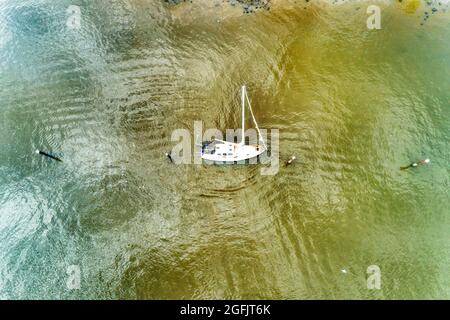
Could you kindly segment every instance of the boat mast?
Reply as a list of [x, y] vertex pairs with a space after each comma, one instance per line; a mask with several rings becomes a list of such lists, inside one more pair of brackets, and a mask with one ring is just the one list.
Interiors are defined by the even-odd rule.
[[241, 143], [243, 146], [245, 143], [245, 133], [244, 135], [245, 127], [245, 93], [246, 87], [244, 86], [246, 85], [242, 86], [241, 90], [242, 98], [241, 96], [242, 102], [242, 131], [241, 136], [242, 134]]
[[249, 107], [250, 113], [252, 117], [254, 123], [256, 127], [257, 131], [259, 135], [259, 139], [260, 139], [264, 146], [265, 150], [267, 150], [267, 146], [265, 142], [262, 134], [261, 133], [258, 125], [255, 118], [248, 95], [246, 94], [245, 96]]

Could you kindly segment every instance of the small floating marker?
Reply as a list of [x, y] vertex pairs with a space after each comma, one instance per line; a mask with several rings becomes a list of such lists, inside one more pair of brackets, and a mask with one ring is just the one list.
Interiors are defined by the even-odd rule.
[[40, 154], [55, 160], [61, 162], [63, 161], [59, 158], [43, 151], [37, 150], [35, 152], [36, 154]]
[[341, 271], [342, 273], [347, 274], [348, 273], [346, 269], [341, 269]]

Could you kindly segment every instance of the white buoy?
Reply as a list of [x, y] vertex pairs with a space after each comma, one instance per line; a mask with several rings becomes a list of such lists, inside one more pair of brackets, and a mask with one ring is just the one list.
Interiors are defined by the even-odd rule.
[[347, 274], [347, 270], [345, 269], [341, 269], [341, 272], [345, 274]]

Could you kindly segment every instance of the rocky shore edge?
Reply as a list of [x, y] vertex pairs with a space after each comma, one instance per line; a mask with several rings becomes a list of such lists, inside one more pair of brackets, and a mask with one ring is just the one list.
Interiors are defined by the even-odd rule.
[[[253, 13], [258, 10], [270, 10], [271, 6], [271, 0], [223, 0], [223, 2], [226, 2], [230, 4], [228, 5], [235, 6], [240, 6], [243, 8], [243, 12], [247, 14]], [[185, 2], [192, 2], [192, 0], [165, 0], [166, 3], [175, 5], [178, 4]], [[308, 2], [310, 1], [308, 0], [302, 0]]]
[[[393, 3], [397, 2], [408, 7], [412, 8], [413, 10], [422, 5], [426, 6], [424, 20], [425, 22], [428, 19], [430, 15], [439, 12], [437, 11], [445, 12], [447, 11], [450, 0], [389, 0]], [[215, 0], [217, 4], [221, 3], [227, 3], [234, 7], [242, 6], [243, 13], [248, 14], [253, 13], [259, 10], [271, 10], [272, 0]], [[194, 0], [164, 0], [167, 4], [176, 5], [185, 2], [192, 3]], [[314, 0], [298, 0], [294, 2], [298, 4], [302, 3], [307, 4], [314, 3]], [[330, 4], [336, 4], [348, 2], [350, 0], [329, 0]], [[419, 2], [423, 2], [420, 5]]]

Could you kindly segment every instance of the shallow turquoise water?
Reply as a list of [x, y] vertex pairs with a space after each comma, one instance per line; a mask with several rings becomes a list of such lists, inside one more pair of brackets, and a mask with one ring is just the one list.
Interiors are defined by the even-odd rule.
[[[81, 1], [82, 17], [80, 30], [70, 30], [65, 25], [68, 2], [32, 1], [3, 1], [0, 5], [0, 146], [0, 298], [276, 298], [291, 299], [334, 298], [450, 298], [449, 261], [449, 155], [450, 21], [448, 12], [437, 12], [422, 26], [423, 13], [408, 14], [398, 7], [383, 7], [382, 30], [366, 30], [364, 5], [286, 7], [249, 16], [218, 7], [214, 13], [193, 8], [189, 16], [182, 14], [183, 7], [170, 8], [159, 2], [123, 1]], [[240, 84], [247, 83], [260, 127], [280, 129], [280, 155], [283, 160], [294, 154], [300, 159], [295, 165], [282, 169], [276, 176], [261, 176], [258, 167], [173, 166], [164, 159], [164, 153], [173, 146], [169, 136], [175, 128], [192, 129], [194, 120], [203, 120], [206, 127], [233, 128], [239, 125], [235, 93]], [[378, 264], [382, 273], [382, 290], [367, 290], [366, 268]], [[82, 277], [81, 290], [67, 290], [67, 266], [80, 265]], [[33, 153], [38, 148], [62, 155], [64, 163], [51, 162]], [[402, 172], [398, 167], [429, 156], [431, 165]]]

